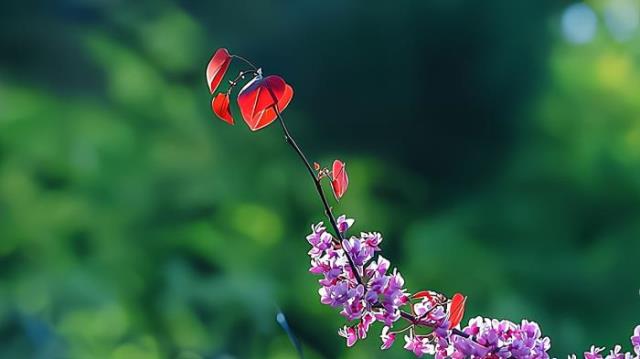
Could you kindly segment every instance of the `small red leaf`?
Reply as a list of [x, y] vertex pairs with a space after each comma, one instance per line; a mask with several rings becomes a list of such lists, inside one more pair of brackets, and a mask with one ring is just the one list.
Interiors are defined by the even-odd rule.
[[334, 160], [332, 168], [332, 178], [331, 185], [335, 196], [338, 201], [342, 196], [343, 196], [347, 189], [348, 185], [348, 178], [344, 163], [339, 160]]
[[464, 315], [466, 297], [459, 293], [456, 293], [452, 298], [449, 311], [449, 320], [450, 322], [449, 329], [456, 327], [461, 321]]
[[415, 299], [426, 298], [430, 301], [434, 300], [433, 299], [433, 296], [431, 295], [429, 291], [420, 291], [411, 296]]
[[277, 119], [277, 115], [273, 107], [277, 105], [280, 112], [288, 106], [293, 96], [293, 90], [291, 86], [287, 85], [281, 77], [272, 75], [264, 78], [258, 77], [255, 78], [242, 88], [238, 96], [238, 103], [244, 120], [252, 131], [256, 131], [267, 126]]
[[223, 48], [219, 48], [215, 53], [208, 64], [206, 71], [207, 82], [209, 86], [210, 92], [212, 95], [222, 80], [230, 64], [232, 59], [227, 49]]
[[320, 164], [316, 162], [314, 162], [313, 165], [313, 167], [315, 171], [319, 171], [320, 169]]
[[232, 125], [234, 124], [234, 120], [231, 114], [230, 109], [230, 102], [229, 97], [227, 93], [218, 93], [212, 101], [212, 108], [217, 117], [228, 123]]

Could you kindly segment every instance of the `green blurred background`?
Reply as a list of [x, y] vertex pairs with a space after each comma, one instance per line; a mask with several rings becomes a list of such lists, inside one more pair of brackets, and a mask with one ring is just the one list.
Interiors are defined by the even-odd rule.
[[552, 339], [552, 354], [560, 357], [597, 345], [627, 344], [633, 326], [640, 321], [640, 37], [638, 0], [556, 1], [465, 1], [457, 0], [399, 1], [180, 1], [5, 1], [0, 7], [0, 358], [297, 358], [293, 347], [275, 321], [276, 304], [283, 310], [309, 358], [406, 358], [401, 341], [390, 352], [380, 352], [376, 334], [349, 351], [335, 331], [344, 323], [336, 311], [319, 303], [316, 278], [307, 273], [308, 225], [323, 219], [322, 209], [305, 171], [274, 126], [252, 134], [242, 122], [231, 128], [213, 117], [203, 69], [218, 46], [249, 58], [270, 73], [282, 74], [295, 88], [296, 96], [285, 114], [291, 130], [312, 159], [327, 165], [335, 158], [346, 160], [352, 186], [336, 210], [356, 218], [356, 229], [384, 233], [383, 252], [403, 272], [410, 290], [429, 289], [469, 295], [467, 315], [536, 320]]

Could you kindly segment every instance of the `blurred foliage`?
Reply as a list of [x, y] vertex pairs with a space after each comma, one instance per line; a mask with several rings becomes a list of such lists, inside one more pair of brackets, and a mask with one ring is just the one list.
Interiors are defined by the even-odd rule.
[[[468, 294], [468, 314], [519, 320], [523, 317], [539, 321], [552, 340], [555, 355], [626, 341], [640, 316], [638, 263], [640, 226], [640, 34], [618, 43], [600, 20], [592, 41], [577, 46], [562, 38], [561, 16], [568, 3], [500, 0], [477, 2], [438, 0], [426, 2], [267, 1], [263, 2], [39, 1], [4, 2], [0, 14], [0, 332], [0, 358], [296, 358], [295, 350], [275, 321], [276, 307], [282, 308], [310, 358], [382, 358], [375, 336], [347, 351], [336, 332], [343, 319], [318, 301], [316, 279], [307, 273], [307, 226], [324, 218], [306, 173], [275, 127], [251, 134], [241, 123], [232, 128], [212, 118], [203, 67], [216, 47], [226, 47], [285, 77], [296, 89], [296, 97], [286, 115], [292, 131], [314, 160], [327, 164], [338, 156], [348, 164], [352, 187], [336, 209], [357, 218], [356, 230], [377, 230], [385, 234], [384, 255], [401, 269], [411, 290], [430, 289]], [[588, 2], [601, 20], [609, 0]], [[399, 344], [383, 357], [407, 357]]]

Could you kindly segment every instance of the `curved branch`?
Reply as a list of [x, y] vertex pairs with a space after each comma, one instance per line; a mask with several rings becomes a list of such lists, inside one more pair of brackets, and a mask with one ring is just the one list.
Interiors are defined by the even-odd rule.
[[[314, 183], [317, 192], [323, 204], [326, 216], [327, 216], [335, 232], [340, 244], [342, 244], [344, 238], [339, 228], [335, 217], [329, 204], [323, 189], [321, 183], [307, 158], [290, 133], [280, 112], [276, 104], [273, 107], [283, 131], [285, 140], [297, 154], [304, 164]], [[361, 276], [348, 253], [345, 254], [349, 262], [350, 267], [358, 283], [364, 285], [364, 283]]]

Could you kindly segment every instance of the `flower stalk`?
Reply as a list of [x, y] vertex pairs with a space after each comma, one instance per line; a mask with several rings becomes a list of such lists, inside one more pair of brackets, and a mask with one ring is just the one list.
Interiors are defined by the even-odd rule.
[[[327, 217], [334, 231], [336, 237], [340, 244], [344, 241], [343, 235], [339, 228], [335, 217], [329, 204], [321, 183], [313, 168], [308, 160], [306, 156], [290, 133], [280, 112], [276, 104], [274, 108], [279, 122], [283, 131], [285, 140], [299, 157], [304, 164], [314, 183], [317, 192], [323, 204], [325, 214]], [[358, 283], [363, 284], [362, 279], [350, 256], [347, 256], [351, 268]]]

